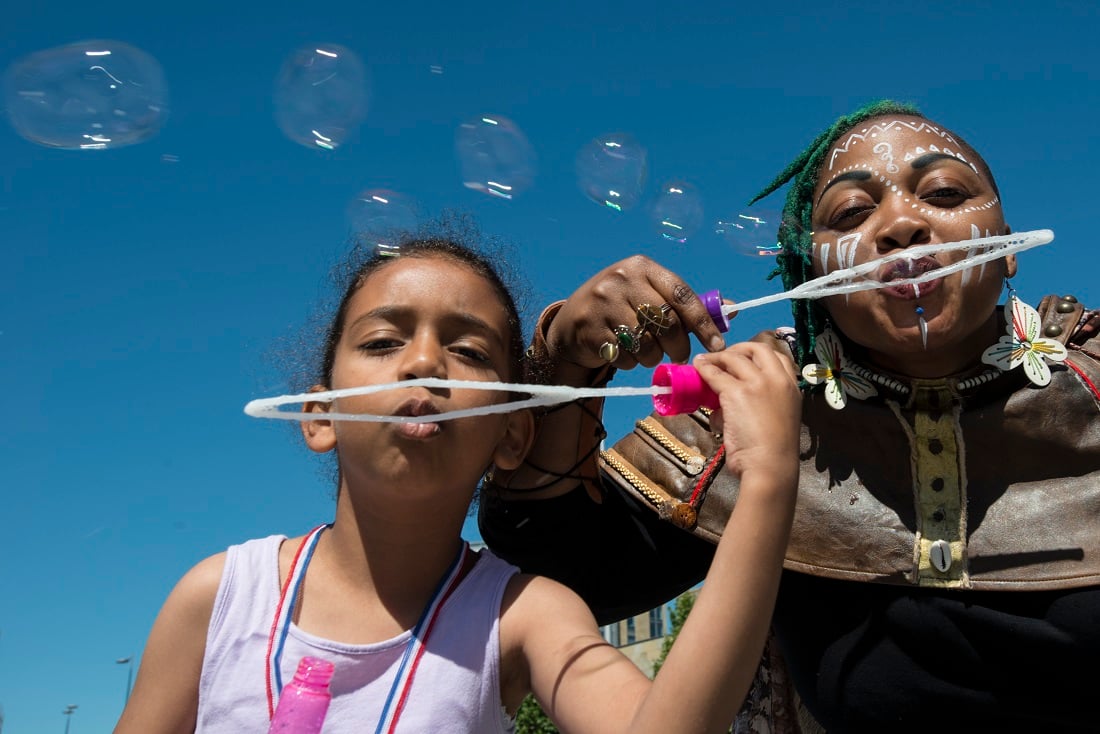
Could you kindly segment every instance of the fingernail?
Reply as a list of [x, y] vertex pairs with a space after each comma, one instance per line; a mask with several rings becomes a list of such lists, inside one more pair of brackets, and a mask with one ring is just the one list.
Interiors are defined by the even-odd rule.
[[710, 338], [708, 346], [710, 351], [720, 351], [726, 347], [723, 338], [719, 335], [715, 335]]

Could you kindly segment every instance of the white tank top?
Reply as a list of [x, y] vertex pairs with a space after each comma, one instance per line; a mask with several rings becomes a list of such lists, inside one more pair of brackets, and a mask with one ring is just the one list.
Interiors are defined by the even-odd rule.
[[[514, 723], [505, 715], [500, 696], [499, 614], [504, 588], [518, 569], [482, 549], [477, 562], [442, 606], [393, 732], [459, 732], [505, 734], [513, 731]], [[266, 665], [268, 640], [280, 593], [278, 553], [285, 536], [272, 536], [229, 547], [208, 631], [199, 689], [197, 733], [266, 734], [269, 726]], [[374, 733], [413, 632], [407, 631], [387, 641], [363, 645], [346, 644], [313, 636], [290, 624], [279, 665], [284, 684], [292, 679], [299, 660], [307, 655], [325, 659], [336, 665], [331, 687], [333, 698], [322, 730], [326, 733]]]

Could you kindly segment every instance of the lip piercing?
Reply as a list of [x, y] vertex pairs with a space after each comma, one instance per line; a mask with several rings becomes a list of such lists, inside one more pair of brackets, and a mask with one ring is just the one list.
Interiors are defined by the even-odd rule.
[[923, 348], [927, 351], [928, 331], [928, 326], [924, 316], [924, 308], [918, 305], [915, 310], [918, 320], [922, 341]]

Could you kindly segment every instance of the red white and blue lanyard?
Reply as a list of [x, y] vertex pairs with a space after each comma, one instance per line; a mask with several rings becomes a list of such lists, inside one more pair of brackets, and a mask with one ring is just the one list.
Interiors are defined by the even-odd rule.
[[[443, 577], [413, 630], [400, 662], [397, 673], [386, 698], [376, 730], [376, 734], [393, 732], [407, 700], [417, 669], [425, 651], [428, 639], [438, 619], [443, 605], [453, 593], [472, 566], [477, 557], [464, 540], [459, 552]], [[321, 533], [332, 525], [324, 524], [314, 529], [306, 536], [292, 561], [290, 571], [282, 590], [269, 636], [266, 658], [267, 696], [269, 718], [274, 716], [277, 693], [283, 690], [280, 663], [286, 638], [290, 629], [294, 606], [299, 596], [299, 590]]]

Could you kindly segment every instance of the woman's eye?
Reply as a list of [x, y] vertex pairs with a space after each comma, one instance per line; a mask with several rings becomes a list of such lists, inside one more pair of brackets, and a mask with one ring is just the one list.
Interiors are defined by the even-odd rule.
[[829, 220], [829, 227], [835, 229], [842, 229], [854, 226], [862, 215], [869, 213], [874, 207], [868, 204], [854, 204], [846, 206], [840, 208]]
[[970, 198], [969, 193], [961, 189], [955, 187], [943, 186], [935, 189], [927, 193], [921, 195], [920, 199], [942, 207], [954, 207]]

